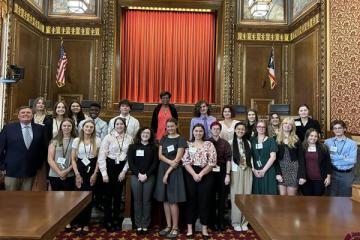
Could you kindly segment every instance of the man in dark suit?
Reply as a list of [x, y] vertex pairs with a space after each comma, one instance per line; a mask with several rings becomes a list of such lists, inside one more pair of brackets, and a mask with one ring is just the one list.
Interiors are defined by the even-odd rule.
[[44, 139], [44, 127], [40, 125], [31, 122], [33, 116], [32, 111], [29, 107], [25, 106], [19, 108], [18, 115], [19, 122], [9, 124], [4, 127], [0, 134], [0, 166], [6, 171], [5, 182], [5, 189], [10, 191], [19, 190], [31, 190], [32, 184], [37, 171], [41, 167], [46, 147]]

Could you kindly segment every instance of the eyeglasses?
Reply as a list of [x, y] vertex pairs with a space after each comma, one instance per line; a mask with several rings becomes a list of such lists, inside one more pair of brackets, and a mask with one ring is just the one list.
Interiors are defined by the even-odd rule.
[[262, 126], [257, 126], [257, 128], [262, 129], [266, 129], [266, 127]]
[[334, 127], [333, 130], [341, 130], [345, 128], [342, 127]]

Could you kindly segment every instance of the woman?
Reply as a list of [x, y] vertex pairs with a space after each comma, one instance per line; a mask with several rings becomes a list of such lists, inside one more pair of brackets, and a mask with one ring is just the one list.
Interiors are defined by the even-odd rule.
[[[72, 151], [71, 156], [72, 160], [72, 164], [76, 178], [76, 189], [79, 191], [91, 191], [96, 181], [97, 177], [98, 168], [97, 163], [97, 157], [101, 141], [100, 138], [96, 137], [95, 123], [90, 119], [85, 121], [83, 127], [80, 131], [79, 137], [75, 139], [72, 145]], [[78, 223], [78, 227], [75, 232], [80, 235], [86, 235], [89, 231], [89, 224], [91, 216], [92, 204], [91, 202], [77, 217], [75, 221]]]
[[51, 119], [51, 116], [47, 114], [46, 106], [46, 102], [45, 98], [41, 97], [39, 97], [34, 100], [32, 108], [33, 110], [33, 122], [37, 124], [44, 125], [45, 125], [45, 122]]
[[[71, 162], [71, 148], [73, 141], [76, 137], [75, 127], [73, 121], [69, 118], [65, 118], [60, 124], [60, 130], [56, 137], [51, 141], [48, 150], [48, 163], [50, 167], [49, 174], [49, 179], [52, 191], [73, 191], [75, 179], [74, 178], [74, 174]], [[71, 230], [71, 226], [69, 223], [65, 228], [67, 231]]]
[[316, 129], [321, 135], [321, 129], [320, 125], [318, 121], [313, 119], [310, 116], [309, 118], [309, 113], [310, 109], [308, 105], [304, 104], [298, 108], [299, 118], [295, 119], [296, 130], [296, 134], [299, 138], [302, 143], [303, 143], [305, 134], [308, 129], [312, 128]]
[[222, 117], [225, 119], [222, 121], [220, 121], [222, 128], [220, 135], [220, 137], [228, 141], [229, 143], [232, 142], [234, 135], [234, 131], [235, 125], [240, 121], [232, 119], [236, 117], [235, 112], [231, 106], [227, 105], [225, 107], [224, 105], [222, 112]]
[[305, 135], [305, 139], [302, 145], [301, 152], [300, 156], [304, 159], [306, 174], [306, 181], [301, 189], [304, 196], [321, 196], [325, 193], [325, 188], [329, 186], [331, 182], [332, 164], [331, 166], [330, 154], [328, 150], [327, 146], [319, 142], [319, 132], [315, 129], [310, 128], [306, 131]]
[[167, 120], [166, 126], [167, 130], [167, 135], [163, 136], [159, 145], [159, 158], [160, 162], [156, 182], [156, 186], [154, 196], [156, 200], [163, 203], [167, 226], [167, 227], [160, 231], [159, 235], [169, 238], [176, 238], [179, 233], [178, 221], [179, 213], [178, 203], [186, 201], [185, 185], [184, 181], [182, 168], [179, 164], [184, 153], [184, 151], [187, 146], [186, 140], [177, 132], [177, 120], [173, 118]]
[[114, 121], [114, 131], [105, 136], [101, 144], [98, 162], [104, 184], [105, 197], [104, 202], [104, 225], [108, 231], [117, 231], [121, 230], [122, 220], [120, 216], [120, 211], [122, 192], [125, 181], [126, 174], [128, 170], [127, 158], [127, 154], [129, 146], [132, 142], [132, 138], [126, 133], [126, 119], [118, 117]]
[[276, 138], [276, 141], [278, 145], [277, 161], [275, 163], [276, 175], [276, 179], [278, 182], [278, 186], [280, 195], [286, 195], [295, 196], [297, 192], [298, 185], [302, 185], [306, 182], [305, 175], [305, 171], [303, 159], [300, 156], [300, 147], [301, 143], [295, 133], [296, 128], [294, 122], [292, 118], [287, 117], [281, 123], [279, 132]]
[[235, 231], [248, 231], [248, 222], [239, 210], [235, 203], [235, 194], [251, 194], [253, 177], [252, 172], [253, 165], [252, 161], [251, 152], [251, 145], [249, 141], [245, 138], [246, 128], [246, 124], [243, 122], [238, 122], [235, 126], [235, 132], [231, 143], [233, 156], [232, 161], [231, 190], [230, 188], [231, 198], [231, 222], [233, 227]]
[[268, 136], [270, 137], [274, 137], [275, 139], [279, 132], [279, 128], [281, 120], [279, 115], [276, 113], [271, 113], [269, 117], [268, 132]]
[[260, 121], [256, 123], [256, 126], [257, 135], [251, 139], [251, 145], [253, 161], [254, 161], [252, 170], [254, 174], [253, 180], [252, 191], [253, 194], [276, 195], [277, 193], [277, 186], [275, 173], [275, 169], [273, 164], [276, 159], [277, 146], [274, 138], [269, 138], [266, 134], [266, 124], [264, 121]]
[[[46, 104], [46, 100], [42, 97], [39, 97], [34, 100], [32, 108], [33, 112], [33, 123], [39, 124], [44, 126], [46, 121], [50, 121], [51, 120], [51, 116], [47, 114], [46, 107], [45, 102]], [[44, 163], [37, 173], [33, 184], [33, 191], [46, 191], [47, 189], [47, 181], [46, 176], [49, 170], [49, 167], [47, 163], [46, 159], [43, 160]], [[50, 139], [46, 139], [46, 146], [48, 146]], [[46, 155], [45, 153], [45, 159], [46, 157], [47, 153]]]
[[60, 130], [56, 137], [51, 141], [48, 150], [48, 162], [50, 167], [49, 174], [49, 179], [52, 191], [70, 191], [74, 189], [74, 181], [75, 183], [73, 168], [71, 162], [71, 148], [73, 141], [76, 137], [75, 127], [73, 121], [69, 118], [65, 118], [60, 124]]
[[176, 109], [174, 105], [169, 103], [171, 97], [171, 93], [167, 91], [164, 91], [160, 93], [160, 95], [161, 103], [156, 106], [153, 113], [151, 123], [151, 127], [156, 136], [156, 139], [159, 140], [166, 134], [166, 121], [171, 118], [176, 118], [174, 119], [178, 120], [178, 114]]
[[199, 123], [194, 125], [191, 142], [186, 150], [182, 160], [186, 170], [185, 176], [187, 195], [186, 222], [187, 220], [187, 237], [193, 237], [193, 225], [195, 224], [198, 214], [202, 225], [202, 235], [203, 239], [209, 239], [209, 235], [207, 226], [210, 221], [210, 201], [213, 185], [213, 177], [212, 168], [216, 165], [217, 159], [216, 150], [213, 144], [209, 141], [205, 141], [205, 127]]
[[129, 168], [131, 171], [131, 187], [133, 195], [134, 207], [134, 217], [137, 234], [147, 233], [150, 224], [151, 216], [151, 211], [152, 197], [155, 181], [155, 177], [158, 161], [158, 150], [154, 142], [154, 135], [151, 129], [147, 127], [143, 127], [138, 132], [134, 140], [134, 144], [130, 144], [128, 151], [128, 158]]
[[210, 116], [211, 111], [210, 110], [210, 106], [208, 102], [204, 100], [200, 100], [195, 104], [194, 113], [194, 118], [191, 119], [190, 130], [189, 138], [190, 137], [192, 136], [192, 131], [195, 125], [199, 123], [203, 125], [205, 129], [205, 138], [207, 139], [212, 136], [210, 136], [210, 127], [211, 123], [215, 122], [216, 118], [212, 116]]
[[256, 124], [258, 120], [258, 116], [257, 112], [253, 109], [249, 109], [247, 112], [246, 125], [246, 131], [245, 135], [246, 139], [250, 140], [250, 138], [256, 136]]
[[79, 123], [86, 118], [82, 110], [82, 107], [79, 101], [75, 100], [71, 102], [69, 106], [69, 117], [73, 119], [75, 124], [76, 128], [78, 128]]
[[49, 139], [53, 139], [58, 133], [60, 126], [60, 124], [67, 115], [67, 109], [66, 105], [64, 101], [60, 101], [56, 102], [53, 108], [53, 118], [49, 119], [45, 121], [46, 138]]

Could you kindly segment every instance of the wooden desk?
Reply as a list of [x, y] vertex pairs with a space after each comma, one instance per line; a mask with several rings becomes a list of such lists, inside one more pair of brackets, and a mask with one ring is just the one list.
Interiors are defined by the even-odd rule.
[[56, 192], [41, 192], [19, 191], [15, 192], [5, 191], [0, 191], [0, 239], [51, 239], [55, 237], [57, 233], [61, 230], [85, 208], [91, 202], [91, 192], [64, 192], [60, 191]]
[[259, 236], [264, 240], [270, 239], [275, 240], [297, 240], [317, 240], [344, 239], [347, 233], [360, 231], [360, 204], [345, 197], [313, 197], [295, 196], [297, 197], [281, 196], [249, 195], [236, 195], [235, 200], [236, 204]]

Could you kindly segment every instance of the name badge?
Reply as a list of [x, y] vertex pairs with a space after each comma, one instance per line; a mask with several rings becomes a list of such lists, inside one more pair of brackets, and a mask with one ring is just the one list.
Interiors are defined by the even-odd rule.
[[56, 162], [61, 165], [64, 165], [66, 162], [66, 158], [60, 157], [58, 157]]
[[337, 152], [337, 147], [335, 146], [331, 146], [330, 149], [331, 152]]
[[301, 122], [299, 121], [295, 121], [294, 124], [295, 122], [295, 126], [301, 126]]
[[169, 153], [175, 151], [175, 149], [174, 145], [171, 145], [167, 147], [167, 152]]
[[237, 172], [238, 170], [238, 165], [233, 161], [231, 161], [231, 169], [233, 172]]
[[220, 172], [220, 166], [216, 165], [217, 166], [213, 167], [212, 171], [215, 172]]
[[189, 153], [193, 154], [196, 153], [197, 149], [195, 147], [191, 147], [190, 145], [189, 149]]
[[308, 152], [316, 152], [316, 147], [314, 146], [310, 146], [312, 147], [308, 147]]
[[257, 144], [256, 145], [256, 149], [263, 149], [263, 144], [261, 143]]
[[86, 157], [81, 160], [84, 165], [87, 166], [90, 164], [90, 160]]
[[136, 156], [139, 157], [143, 157], [144, 155], [144, 150], [136, 150]]
[[228, 132], [230, 133], [234, 130], [232, 128], [228, 128], [227, 131]]

